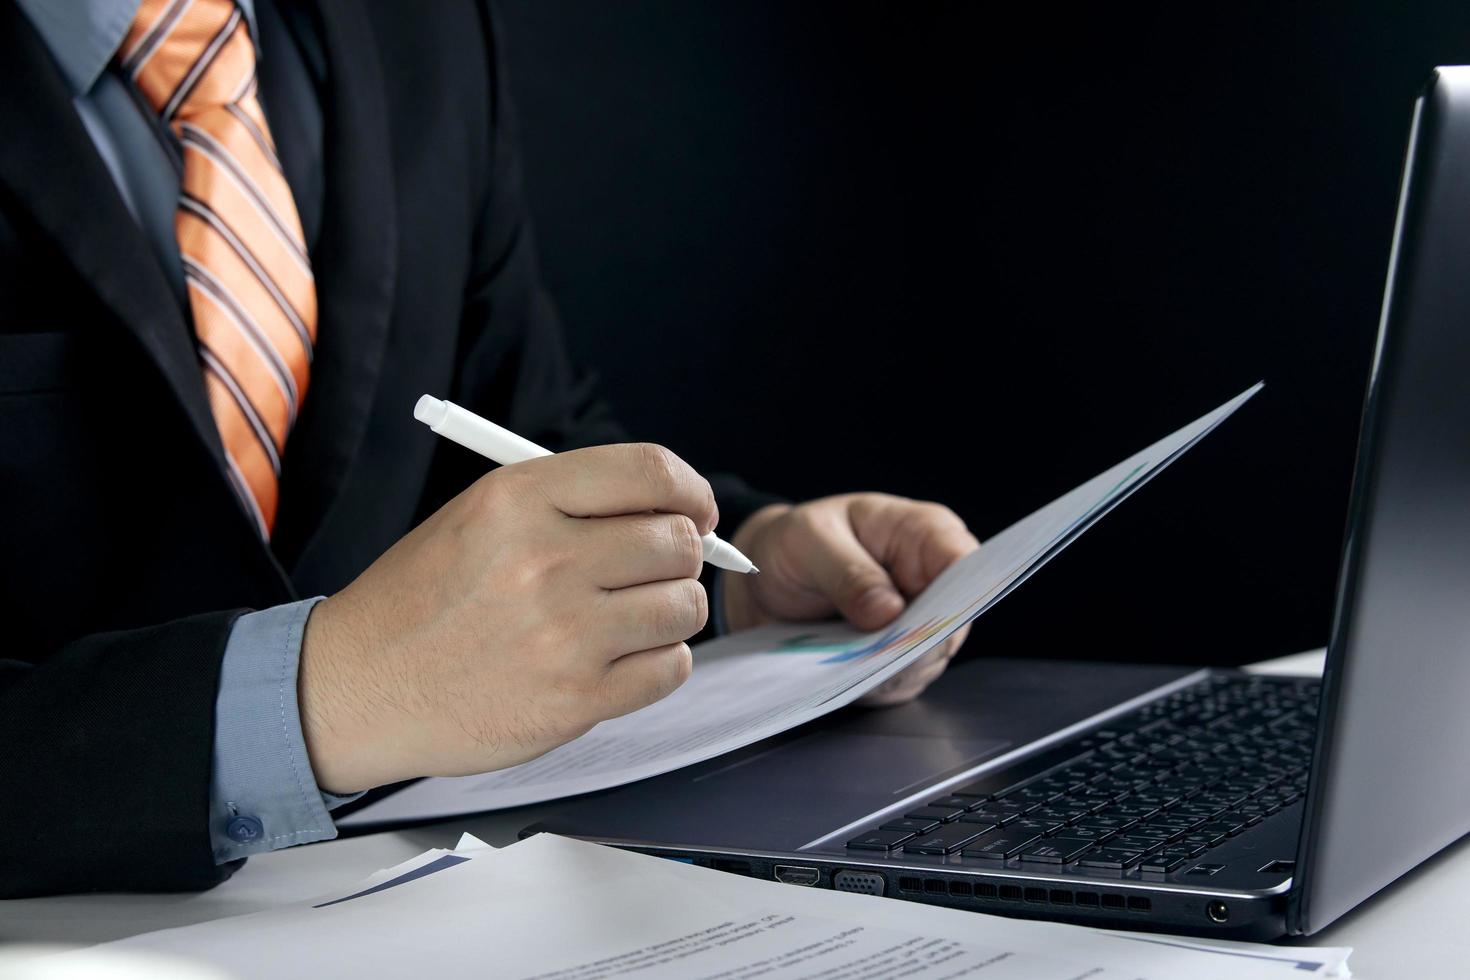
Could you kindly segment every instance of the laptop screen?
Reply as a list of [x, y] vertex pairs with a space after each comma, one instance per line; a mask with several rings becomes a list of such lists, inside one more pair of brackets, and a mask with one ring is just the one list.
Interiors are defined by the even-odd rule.
[[1470, 579], [1470, 67], [1438, 68], [1414, 109], [1376, 351], [1364, 411], [1332, 634], [1323, 686], [1322, 717], [1299, 854], [1290, 921], [1294, 932], [1316, 932], [1470, 830]]

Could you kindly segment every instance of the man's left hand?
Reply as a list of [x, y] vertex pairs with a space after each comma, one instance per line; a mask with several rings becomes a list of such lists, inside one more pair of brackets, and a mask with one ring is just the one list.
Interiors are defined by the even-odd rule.
[[[828, 497], [797, 505], [771, 505], [755, 513], [740, 526], [731, 542], [762, 570], [756, 575], [725, 575], [723, 609], [732, 632], [774, 620], [791, 621], [823, 619], [838, 613], [859, 630], [872, 631], [887, 625], [950, 564], [980, 546], [958, 516], [942, 505], [877, 493], [858, 493]], [[941, 674], [968, 634], [968, 624], [861, 700], [866, 705], [898, 704], [916, 697]]]

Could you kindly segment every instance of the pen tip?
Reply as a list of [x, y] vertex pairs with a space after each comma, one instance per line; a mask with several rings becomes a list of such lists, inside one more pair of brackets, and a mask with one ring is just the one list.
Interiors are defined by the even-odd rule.
[[752, 564], [749, 574], [760, 574], [760, 569]]

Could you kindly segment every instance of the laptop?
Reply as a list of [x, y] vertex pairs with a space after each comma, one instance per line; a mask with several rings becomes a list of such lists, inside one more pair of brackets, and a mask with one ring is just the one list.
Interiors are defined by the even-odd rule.
[[1325, 673], [1320, 679], [1255, 676], [1236, 671], [1016, 659], [979, 659], [953, 670], [913, 704], [883, 711], [846, 711], [707, 763], [580, 800], [525, 830], [571, 835], [742, 875], [977, 911], [1107, 926], [1259, 940], [1316, 932], [1470, 831], [1470, 443], [1470, 67], [1437, 69], [1414, 107], [1375, 356], [1368, 383]]

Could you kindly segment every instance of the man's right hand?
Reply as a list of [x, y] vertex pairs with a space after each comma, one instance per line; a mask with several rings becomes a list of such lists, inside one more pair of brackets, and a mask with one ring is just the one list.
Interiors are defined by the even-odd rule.
[[476, 774], [528, 761], [584, 733], [597, 723], [655, 702], [680, 686], [692, 668], [686, 639], [701, 630], [707, 618], [700, 537], [714, 528], [718, 515], [710, 485], [683, 461], [662, 447], [634, 444], [584, 449], [503, 467], [486, 475], [393, 546], [347, 588], [317, 604], [308, 623], [298, 676], [300, 715], [312, 766], [320, 788], [342, 795], [414, 776]]

